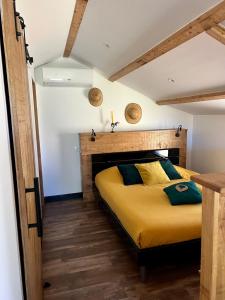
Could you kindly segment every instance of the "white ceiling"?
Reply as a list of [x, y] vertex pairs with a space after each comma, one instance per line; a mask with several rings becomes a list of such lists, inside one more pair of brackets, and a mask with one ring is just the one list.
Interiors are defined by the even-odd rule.
[[[195, 18], [220, 2], [221, 0], [99, 0], [89, 0], [87, 7], [72, 54], [73, 56], [102, 71], [107, 77], [157, 44]], [[154, 100], [176, 96], [181, 96], [204, 91], [225, 89], [225, 46], [205, 34], [202, 34], [122, 78], [120, 82], [146, 95]], [[75, 4], [75, 0], [62, 1], [58, 0], [17, 0], [17, 8], [24, 16], [27, 27], [27, 39], [30, 45], [30, 53], [34, 56], [36, 66], [45, 63], [62, 55], [64, 49]], [[195, 104], [178, 106], [178, 108], [192, 113], [207, 111], [212, 112], [222, 112], [220, 101], [212, 101], [208, 108], [207, 103]], [[175, 83], [168, 82], [168, 78], [173, 78]]]
[[[158, 58], [146, 65], [134, 71], [120, 80], [123, 83], [134, 88], [143, 93], [150, 96], [153, 100], [157, 100], [165, 98], [176, 97], [215, 90], [225, 89], [225, 46], [205, 33], [203, 33], [196, 37]], [[171, 78], [176, 81], [172, 84], [167, 78]]]
[[[88, 4], [73, 51], [73, 54], [88, 62], [103, 71], [106, 75], [110, 75], [157, 44], [192, 20], [220, 2], [222, 0], [121, 0], [91, 0]], [[106, 48], [105, 44], [109, 44], [110, 48]]]

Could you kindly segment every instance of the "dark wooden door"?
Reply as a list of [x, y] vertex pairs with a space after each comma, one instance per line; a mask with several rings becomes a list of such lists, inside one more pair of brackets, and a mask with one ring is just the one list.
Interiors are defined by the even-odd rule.
[[34, 190], [34, 184], [38, 185], [36, 179], [34, 183], [35, 172], [34, 149], [30, 108], [28, 76], [26, 61], [23, 31], [17, 16], [16, 21], [17, 28], [21, 35], [17, 37], [15, 24], [13, 0], [2, 0], [1, 15], [3, 34], [5, 58], [6, 63], [9, 98], [12, 123], [14, 151], [15, 155], [17, 182], [21, 229], [23, 248], [26, 287], [27, 296], [28, 300], [42, 300], [42, 266], [40, 214], [38, 199], [38, 189]]

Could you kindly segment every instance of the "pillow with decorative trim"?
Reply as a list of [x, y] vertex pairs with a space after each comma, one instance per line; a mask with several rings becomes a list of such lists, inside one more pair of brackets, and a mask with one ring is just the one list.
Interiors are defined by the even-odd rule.
[[181, 182], [164, 188], [164, 191], [167, 195], [172, 205], [194, 204], [198, 204], [202, 202], [202, 194], [201, 192], [193, 181], [188, 181], [190, 182]]

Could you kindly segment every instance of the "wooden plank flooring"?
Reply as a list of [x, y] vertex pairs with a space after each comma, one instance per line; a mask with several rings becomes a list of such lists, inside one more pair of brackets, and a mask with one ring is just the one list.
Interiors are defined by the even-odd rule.
[[93, 203], [85, 203], [80, 200], [70, 200], [70, 201], [47, 203], [45, 212], [44, 224], [43, 257], [44, 262], [43, 271], [44, 280], [51, 283], [51, 287], [45, 290], [45, 300], [78, 300], [82, 299], [89, 300], [118, 300], [122, 299], [159, 300], [197, 300], [199, 293], [199, 281], [198, 266], [194, 263], [182, 263], [170, 262], [165, 265], [156, 264], [153, 268], [149, 270], [149, 277], [147, 283], [141, 283], [139, 277], [139, 271], [135, 262], [127, 246], [117, 234], [107, 215]]

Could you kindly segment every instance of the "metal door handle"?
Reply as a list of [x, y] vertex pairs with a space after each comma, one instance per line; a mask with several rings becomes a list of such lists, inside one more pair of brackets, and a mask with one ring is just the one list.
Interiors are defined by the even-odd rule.
[[34, 223], [28, 224], [28, 228], [37, 228], [37, 232], [39, 237], [42, 237], [43, 235], [42, 221], [41, 210], [40, 196], [39, 191], [39, 179], [40, 178], [36, 177], [34, 179], [34, 187], [32, 188], [26, 188], [25, 191], [27, 193], [34, 192], [35, 194], [35, 198], [36, 216], [36, 223]]

